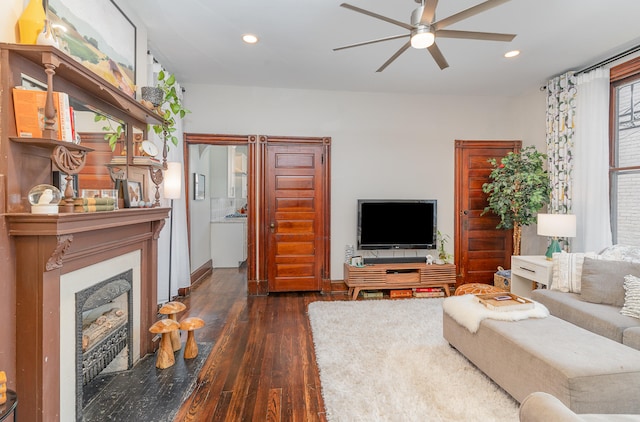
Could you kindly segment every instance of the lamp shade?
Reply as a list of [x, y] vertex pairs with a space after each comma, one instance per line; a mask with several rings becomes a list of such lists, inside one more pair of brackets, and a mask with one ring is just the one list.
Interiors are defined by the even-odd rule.
[[167, 169], [164, 176], [164, 197], [168, 199], [179, 199], [181, 196], [182, 174], [182, 168], [180, 162], [167, 162]]
[[537, 216], [537, 234], [542, 236], [557, 237], [576, 237], [576, 216], [573, 214], [545, 214], [539, 213]]

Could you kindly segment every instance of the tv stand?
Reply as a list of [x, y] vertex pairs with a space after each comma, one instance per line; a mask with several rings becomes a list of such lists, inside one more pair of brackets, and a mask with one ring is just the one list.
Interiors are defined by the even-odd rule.
[[440, 287], [444, 289], [446, 297], [450, 295], [450, 286], [456, 283], [456, 268], [455, 264], [427, 265], [424, 261], [420, 263], [402, 263], [370, 264], [360, 268], [344, 263], [344, 275], [345, 283], [348, 287], [351, 300], [355, 300], [361, 290], [380, 289], [402, 289], [420, 287]]

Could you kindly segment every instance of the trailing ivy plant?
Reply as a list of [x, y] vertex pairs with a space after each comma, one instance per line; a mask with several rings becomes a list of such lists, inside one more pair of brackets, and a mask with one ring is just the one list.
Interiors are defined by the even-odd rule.
[[106, 125], [102, 127], [102, 130], [106, 132], [104, 135], [104, 139], [107, 140], [112, 151], [114, 151], [118, 141], [124, 132], [124, 125], [122, 124], [117, 125], [114, 129], [112, 120], [105, 116], [101, 114], [96, 113], [94, 116], [94, 121], [97, 122], [103, 121], [106, 122]]
[[496, 228], [509, 230], [513, 228], [513, 239], [514, 255], [520, 255], [521, 231], [523, 226], [527, 226], [535, 222], [537, 213], [550, 199], [550, 183], [548, 173], [543, 167], [548, 155], [536, 151], [535, 146], [527, 146], [519, 152], [510, 152], [504, 157], [500, 159], [493, 158], [488, 160], [493, 167], [489, 177], [491, 181], [483, 184], [482, 189], [487, 195], [488, 206], [484, 210], [482, 215], [490, 211], [500, 217], [500, 221]]
[[176, 147], [179, 141], [175, 135], [176, 129], [176, 118], [183, 119], [190, 111], [184, 108], [176, 88], [176, 82], [175, 75], [167, 73], [161, 70], [158, 75], [157, 80], [159, 84], [155, 85], [163, 91], [163, 95], [162, 102], [158, 105], [157, 109], [159, 113], [163, 118], [165, 123], [161, 125], [153, 125], [152, 127], [155, 133], [162, 137], [166, 136], [166, 139], [170, 140]]

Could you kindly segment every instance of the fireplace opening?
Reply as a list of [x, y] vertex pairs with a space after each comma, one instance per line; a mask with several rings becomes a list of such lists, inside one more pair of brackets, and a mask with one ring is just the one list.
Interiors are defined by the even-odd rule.
[[101, 373], [123, 371], [133, 368], [133, 355], [130, 351], [133, 344], [133, 297], [132, 293], [133, 277], [133, 269], [124, 272], [91, 286], [75, 294], [76, 312], [76, 420], [82, 421], [83, 408], [85, 404], [85, 387]]

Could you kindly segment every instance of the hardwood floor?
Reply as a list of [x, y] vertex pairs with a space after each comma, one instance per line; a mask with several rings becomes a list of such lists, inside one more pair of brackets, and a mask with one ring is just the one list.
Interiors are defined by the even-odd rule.
[[215, 343], [198, 378], [195, 390], [182, 406], [174, 421], [326, 421], [321, 393], [319, 376], [316, 364], [310, 327], [306, 314], [307, 304], [320, 300], [347, 300], [346, 294], [322, 295], [318, 293], [290, 293], [247, 297], [245, 271], [236, 269], [214, 269], [212, 276], [195, 286], [188, 297], [181, 300], [187, 305], [187, 310], [179, 317], [197, 316], [205, 320], [206, 326], [196, 332], [196, 341]]

